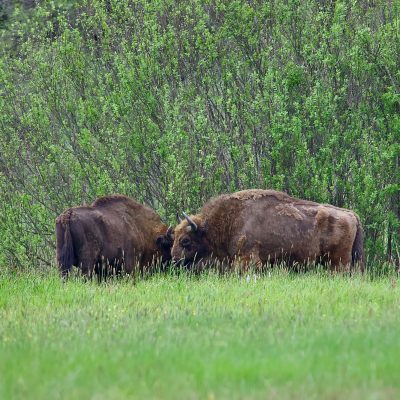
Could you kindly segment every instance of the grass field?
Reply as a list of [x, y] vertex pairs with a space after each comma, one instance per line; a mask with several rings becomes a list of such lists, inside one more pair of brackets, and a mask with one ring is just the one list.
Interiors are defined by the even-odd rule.
[[119, 399], [123, 398], [210, 399], [228, 398], [268, 399], [394, 399], [400, 397], [400, 291], [398, 278], [378, 278], [333, 276], [321, 273], [294, 274], [278, 271], [262, 277], [172, 276], [157, 276], [135, 283], [131, 280], [99, 284], [77, 280], [62, 283], [56, 274], [44, 276], [37, 273], [16, 275], [0, 273], [0, 399]]

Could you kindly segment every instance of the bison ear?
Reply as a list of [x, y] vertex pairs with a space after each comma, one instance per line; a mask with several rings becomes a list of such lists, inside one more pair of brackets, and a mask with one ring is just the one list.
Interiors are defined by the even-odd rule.
[[164, 240], [163, 236], [158, 236], [156, 239], [156, 245], [159, 247], [161, 247], [163, 243], [163, 238]]
[[206, 220], [205, 219], [204, 224], [203, 222], [199, 228], [199, 232], [203, 235], [205, 235], [207, 233], [208, 229], [208, 221]]
[[161, 248], [163, 246], [171, 246], [172, 243], [174, 239], [174, 229], [170, 226], [167, 231], [165, 235], [161, 235], [156, 238], [156, 245]]

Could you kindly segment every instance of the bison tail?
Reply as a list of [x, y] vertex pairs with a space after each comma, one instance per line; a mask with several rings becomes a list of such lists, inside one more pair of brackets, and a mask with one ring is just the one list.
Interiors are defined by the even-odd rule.
[[363, 232], [362, 226], [360, 220], [358, 216], [356, 216], [357, 220], [357, 229], [355, 239], [353, 243], [352, 252], [352, 266], [359, 265], [361, 272], [364, 272], [364, 251], [363, 240], [364, 242], [363, 235], [364, 237]]
[[74, 250], [72, 238], [70, 230], [70, 220], [59, 220], [59, 218], [56, 222], [56, 228], [57, 250], [57, 263], [59, 267], [62, 278], [63, 277], [67, 276], [72, 267], [74, 263], [75, 256], [74, 255]]

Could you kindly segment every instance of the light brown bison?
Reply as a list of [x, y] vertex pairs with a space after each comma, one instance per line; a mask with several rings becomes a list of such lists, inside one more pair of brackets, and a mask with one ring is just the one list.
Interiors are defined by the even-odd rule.
[[70, 208], [61, 214], [56, 220], [57, 262], [62, 276], [67, 275], [73, 265], [79, 267], [84, 275], [89, 275], [100, 272], [106, 266], [113, 268], [118, 272], [123, 268], [127, 273], [131, 273], [136, 265], [142, 268], [146, 267], [160, 258], [165, 262], [171, 258], [170, 252], [173, 241], [171, 232], [152, 209], [139, 203], [128, 197], [121, 195], [112, 195], [99, 198], [89, 206], [82, 206]]
[[332, 269], [337, 270], [357, 264], [363, 269], [363, 233], [359, 217], [352, 211], [326, 204], [320, 204], [310, 201], [293, 198], [285, 193], [271, 190], [250, 189], [217, 197], [207, 202], [202, 208], [199, 214], [191, 216], [184, 214], [185, 218], [175, 229], [172, 256], [175, 261], [182, 260], [187, 264], [202, 262], [220, 261], [232, 265], [237, 263], [243, 267], [253, 263], [257, 266], [282, 261], [292, 263], [329, 262]]

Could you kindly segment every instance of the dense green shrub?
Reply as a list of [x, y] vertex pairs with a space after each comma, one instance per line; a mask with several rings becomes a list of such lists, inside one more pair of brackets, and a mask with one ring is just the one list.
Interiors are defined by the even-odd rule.
[[80, 2], [65, 1], [41, 2], [33, 8], [7, 6], [8, 17], [0, 24], [2, 37], [0, 69], [0, 262], [35, 266], [52, 261], [54, 252], [54, 218], [67, 207], [91, 201], [97, 196], [115, 192], [124, 193], [152, 206], [167, 220], [173, 224], [175, 212], [183, 210], [193, 212], [212, 195], [251, 187], [274, 188], [301, 197], [351, 208], [360, 214], [365, 227], [369, 258], [399, 259], [400, 180], [400, 73], [399, 2], [361, 0], [356, 2], [326, 0], [220, 1], [88, 0]]

